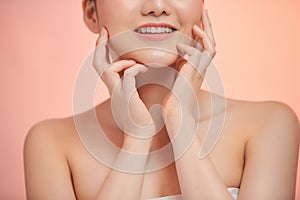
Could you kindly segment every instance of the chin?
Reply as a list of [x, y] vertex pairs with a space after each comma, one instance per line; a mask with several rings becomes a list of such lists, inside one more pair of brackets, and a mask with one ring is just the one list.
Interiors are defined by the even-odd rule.
[[149, 66], [157, 67], [173, 66], [179, 58], [179, 52], [177, 48], [177, 43], [192, 44], [192, 39], [185, 35], [181, 33], [175, 33], [172, 37], [158, 41], [152, 40], [147, 40], [143, 38], [138, 37], [134, 31], [127, 31], [110, 37], [109, 42], [109, 48], [111, 52], [112, 56], [112, 60], [131, 59], [135, 60], [139, 63]]
[[179, 57], [179, 56], [173, 53], [162, 50], [157, 50], [148, 49], [144, 50], [137, 50], [133, 52], [125, 54], [120, 58], [123, 59], [132, 59], [139, 63], [140, 63], [147, 66], [158, 68], [169, 66], [174, 66]]

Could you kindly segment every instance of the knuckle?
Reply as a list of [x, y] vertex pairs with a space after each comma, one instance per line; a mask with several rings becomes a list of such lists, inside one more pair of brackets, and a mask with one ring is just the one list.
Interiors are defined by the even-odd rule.
[[213, 49], [211, 53], [213, 57], [214, 56], [215, 56], [217, 52], [216, 49]]
[[216, 54], [217, 53], [215, 48], [210, 48], [207, 52], [207, 53], [212, 59]]
[[109, 69], [107, 69], [101, 72], [102, 73], [101, 76], [102, 79], [105, 79], [113, 72]]
[[133, 74], [136, 69], [137, 68], [131, 67], [133, 68], [129, 68], [124, 71], [124, 77], [129, 77], [133, 76]]
[[215, 48], [216, 46], [216, 42], [214, 40], [213, 45]]
[[123, 79], [128, 79], [131, 73], [129, 72], [131, 71], [125, 70], [123, 74]]

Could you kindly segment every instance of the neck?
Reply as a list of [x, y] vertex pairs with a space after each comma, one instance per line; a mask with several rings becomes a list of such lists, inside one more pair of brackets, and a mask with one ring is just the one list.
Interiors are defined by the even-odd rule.
[[165, 68], [149, 68], [149, 71], [146, 72], [138, 75], [136, 78], [136, 87], [138, 88], [138, 92], [141, 98], [147, 107], [149, 108], [154, 104], [161, 104], [161, 103], [165, 97], [172, 89], [174, 82], [176, 78], [176, 72], [177, 71], [172, 68], [168, 67], [163, 67]]
[[165, 128], [161, 113], [161, 106], [165, 98], [172, 89], [172, 87], [176, 78], [176, 72], [173, 68], [167, 67], [162, 68], [149, 68], [148, 72], [140, 74], [136, 77], [138, 92], [141, 99], [149, 110], [157, 128], [157, 132], [153, 139], [152, 146], [152, 150], [158, 149], [166, 145], [170, 142], [168, 135]]

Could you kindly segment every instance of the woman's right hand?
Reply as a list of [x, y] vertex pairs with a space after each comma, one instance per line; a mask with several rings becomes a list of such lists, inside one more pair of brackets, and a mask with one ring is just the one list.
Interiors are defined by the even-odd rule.
[[[115, 122], [124, 133], [124, 139], [123, 148], [128, 150], [139, 151], [146, 147], [150, 148], [152, 136], [155, 134], [155, 127], [153, 121], [149, 112], [143, 101], [141, 100], [137, 91], [135, 76], [148, 70], [146, 66], [137, 63], [133, 60], [119, 60], [111, 63], [109, 59], [109, 53], [107, 44], [108, 38], [108, 31], [103, 27], [97, 41], [94, 56], [93, 65], [99, 75], [107, 87], [111, 98], [111, 107]], [[123, 72], [123, 76], [119, 75]]]

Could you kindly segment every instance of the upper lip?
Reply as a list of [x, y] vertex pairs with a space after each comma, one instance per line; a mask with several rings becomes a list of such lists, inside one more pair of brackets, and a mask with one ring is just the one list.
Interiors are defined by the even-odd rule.
[[166, 23], [159, 23], [153, 22], [150, 22], [143, 24], [137, 27], [136, 29], [147, 27], [165, 27], [175, 30], [176, 30], [178, 29], [174, 26], [170, 24]]

